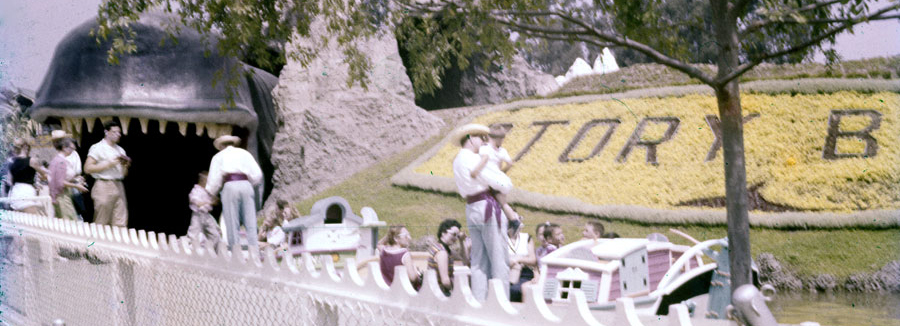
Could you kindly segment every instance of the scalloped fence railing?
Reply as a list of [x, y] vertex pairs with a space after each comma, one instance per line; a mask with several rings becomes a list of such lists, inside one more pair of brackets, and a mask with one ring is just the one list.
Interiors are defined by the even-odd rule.
[[446, 298], [440, 291], [433, 270], [426, 273], [425, 283], [419, 292], [414, 290], [405, 272], [397, 272], [392, 286], [385, 285], [376, 261], [367, 266], [368, 272], [361, 275], [353, 259], [345, 261], [343, 269], [337, 269], [330, 257], [318, 261], [308, 254], [297, 260], [289, 256], [279, 262], [272, 251], [231, 253], [221, 243], [218, 248], [196, 246], [174, 236], [0, 210], [0, 252], [2, 263], [0, 274], [0, 324], [19, 325], [48, 325], [60, 319], [67, 325], [617, 325], [691, 325], [684, 305], [671, 306], [669, 319], [635, 315], [632, 299], [619, 299], [615, 313], [601, 321], [589, 309], [582, 293], [578, 291], [570, 304], [548, 306], [535, 288], [524, 288], [526, 302], [513, 304], [508, 301], [498, 280], [492, 280], [489, 298], [481, 304], [474, 299], [464, 276], [458, 274], [453, 294]]

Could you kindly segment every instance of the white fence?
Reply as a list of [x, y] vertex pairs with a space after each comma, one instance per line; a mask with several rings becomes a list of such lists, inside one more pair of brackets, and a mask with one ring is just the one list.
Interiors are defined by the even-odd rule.
[[289, 256], [279, 262], [272, 251], [231, 254], [222, 244], [218, 248], [193, 246], [170, 235], [30, 215], [18, 212], [0, 211], [2, 269], [0, 273], [0, 321], [13, 325], [46, 325], [60, 318], [69, 326], [78, 325], [567, 325], [691, 325], [686, 306], [672, 305], [670, 319], [635, 315], [631, 298], [620, 299], [613, 314], [600, 316], [590, 311], [580, 290], [570, 304], [548, 306], [535, 288], [525, 287], [525, 303], [509, 303], [498, 280], [492, 280], [488, 301], [480, 303], [475, 300], [464, 276], [458, 275], [452, 295], [448, 298], [442, 294], [433, 271], [428, 271], [422, 290], [415, 292], [405, 272], [397, 272], [392, 286], [385, 285], [376, 262], [370, 263], [365, 274], [361, 276], [353, 259], [346, 261], [343, 269], [337, 270], [330, 258], [317, 262], [308, 254], [297, 260]]

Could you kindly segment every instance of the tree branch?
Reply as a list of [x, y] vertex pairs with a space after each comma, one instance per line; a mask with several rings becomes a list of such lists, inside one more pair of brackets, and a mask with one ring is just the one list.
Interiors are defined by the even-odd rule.
[[567, 37], [557, 37], [521, 30], [518, 32], [524, 35], [531, 36], [547, 40], [575, 42], [582, 42], [593, 45], [599, 47], [610, 47], [615, 46], [615, 44], [601, 43], [596, 42], [596, 41], [573, 36]]
[[511, 21], [505, 18], [492, 17], [492, 19], [501, 24], [509, 26], [517, 30], [543, 34], [546, 35], [591, 35], [586, 31], [576, 31], [565, 29], [555, 29], [531, 25], [526, 25], [519, 23]]
[[831, 29], [807, 41], [784, 50], [778, 51], [773, 53], [765, 54], [737, 67], [735, 70], [721, 78], [717, 78], [713, 84], [719, 86], [726, 84], [735, 78], [743, 74], [762, 62], [766, 60], [783, 56], [791, 53], [796, 52], [817, 44], [829, 37], [833, 36], [855, 25], [872, 20], [874, 20], [884, 14], [893, 10], [900, 8], [900, 4], [899, 5], [883, 8], [872, 15], [847, 19], [842, 25]]
[[[613, 45], [631, 48], [651, 58], [656, 62], [680, 71], [709, 85], [713, 85], [714, 78], [695, 67], [666, 55], [647, 45], [627, 38], [623, 36], [601, 32], [589, 24], [581, 20], [564, 13], [556, 11], [528, 11], [506, 10], [494, 10], [489, 12], [489, 17], [497, 22], [508, 26], [514, 30], [535, 33], [545, 36], [556, 37], [564, 36], [569, 38], [573, 35], [578, 35], [577, 38], [586, 41], [588, 36]], [[536, 16], [555, 16], [562, 20], [567, 21], [582, 28], [582, 30], [554, 29], [515, 21], [517, 17], [534, 17]], [[601, 42], [587, 42], [593, 44], [601, 44]], [[421, 2], [423, 0], [412, 0]]]
[[[770, 19], [772, 18], [755, 21], [748, 24], [739, 34], [741, 37], [760, 29], [775, 24], [784, 23], [801, 24], [796, 19], [787, 17], [789, 18]], [[818, 9], [842, 2], [844, 0], [832, 0], [828, 1], [815, 3], [795, 9], [792, 13], [798, 13], [810, 11]], [[845, 21], [847, 20], [807, 20], [807, 23], [836, 23]]]
[[601, 32], [584, 22], [562, 13], [554, 12], [554, 14], [562, 19], [573, 23], [583, 28], [592, 35], [601, 40], [612, 43], [616, 45], [630, 48], [642, 53], [655, 60], [656, 62], [680, 71], [691, 77], [699, 80], [708, 85], [713, 85], [713, 78], [697, 68], [668, 56], [645, 44], [616, 35]]

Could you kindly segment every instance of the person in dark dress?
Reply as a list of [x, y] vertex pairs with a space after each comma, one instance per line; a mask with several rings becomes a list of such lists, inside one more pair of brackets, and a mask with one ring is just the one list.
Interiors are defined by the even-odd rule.
[[27, 139], [19, 138], [14, 141], [14, 150], [15, 156], [9, 166], [9, 171], [13, 185], [8, 196], [11, 200], [11, 208], [14, 210], [37, 215], [44, 215], [41, 203], [35, 200], [29, 200], [29, 198], [37, 197], [37, 190], [34, 185], [35, 183], [35, 175], [40, 174], [45, 180], [48, 174], [47, 169], [43, 167], [38, 159], [30, 157], [31, 142]]

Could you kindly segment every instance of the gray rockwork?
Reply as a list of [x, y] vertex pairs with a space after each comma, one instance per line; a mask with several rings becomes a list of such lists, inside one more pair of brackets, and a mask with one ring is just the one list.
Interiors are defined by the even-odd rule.
[[376, 37], [360, 43], [358, 47], [367, 54], [373, 65], [367, 91], [357, 85], [348, 88], [348, 65], [343, 62], [343, 55], [335, 40], [323, 46], [321, 39], [326, 33], [322, 21], [312, 24], [310, 35], [314, 38], [299, 38], [294, 42], [318, 48], [318, 56], [305, 67], [294, 61], [289, 62], [282, 70], [278, 85], [273, 92], [277, 106], [279, 129], [274, 142], [272, 160], [275, 170], [273, 178], [274, 188], [266, 206], [270, 206], [279, 198], [294, 201], [306, 198], [340, 182], [380, 159], [412, 147], [436, 134], [444, 124], [441, 120], [415, 105], [412, 86], [405, 72], [393, 34], [383, 31]]
[[857, 273], [840, 280], [829, 274], [824, 274], [808, 277], [801, 281], [794, 273], [784, 266], [770, 253], [760, 253], [755, 261], [759, 269], [760, 282], [764, 284], [770, 284], [776, 288], [791, 291], [805, 289], [811, 292], [826, 292], [836, 290], [844, 290], [854, 292], [877, 292], [900, 293], [900, 260], [890, 262], [876, 272], [870, 273]]
[[547, 96], [559, 88], [553, 76], [535, 69], [520, 55], [515, 55], [508, 66], [492, 63], [486, 70], [482, 66], [483, 55], [476, 55], [465, 70], [460, 71], [455, 66], [446, 70], [442, 79], [443, 88], [435, 91], [434, 95], [420, 96], [420, 104], [424, 107], [432, 109], [502, 103], [514, 99], [532, 96]]
[[776, 288], [788, 290], [798, 290], [802, 288], [802, 283], [796, 276], [781, 265], [771, 253], [762, 253], [757, 256], [756, 262], [759, 270], [760, 282], [766, 284], [770, 284]]

